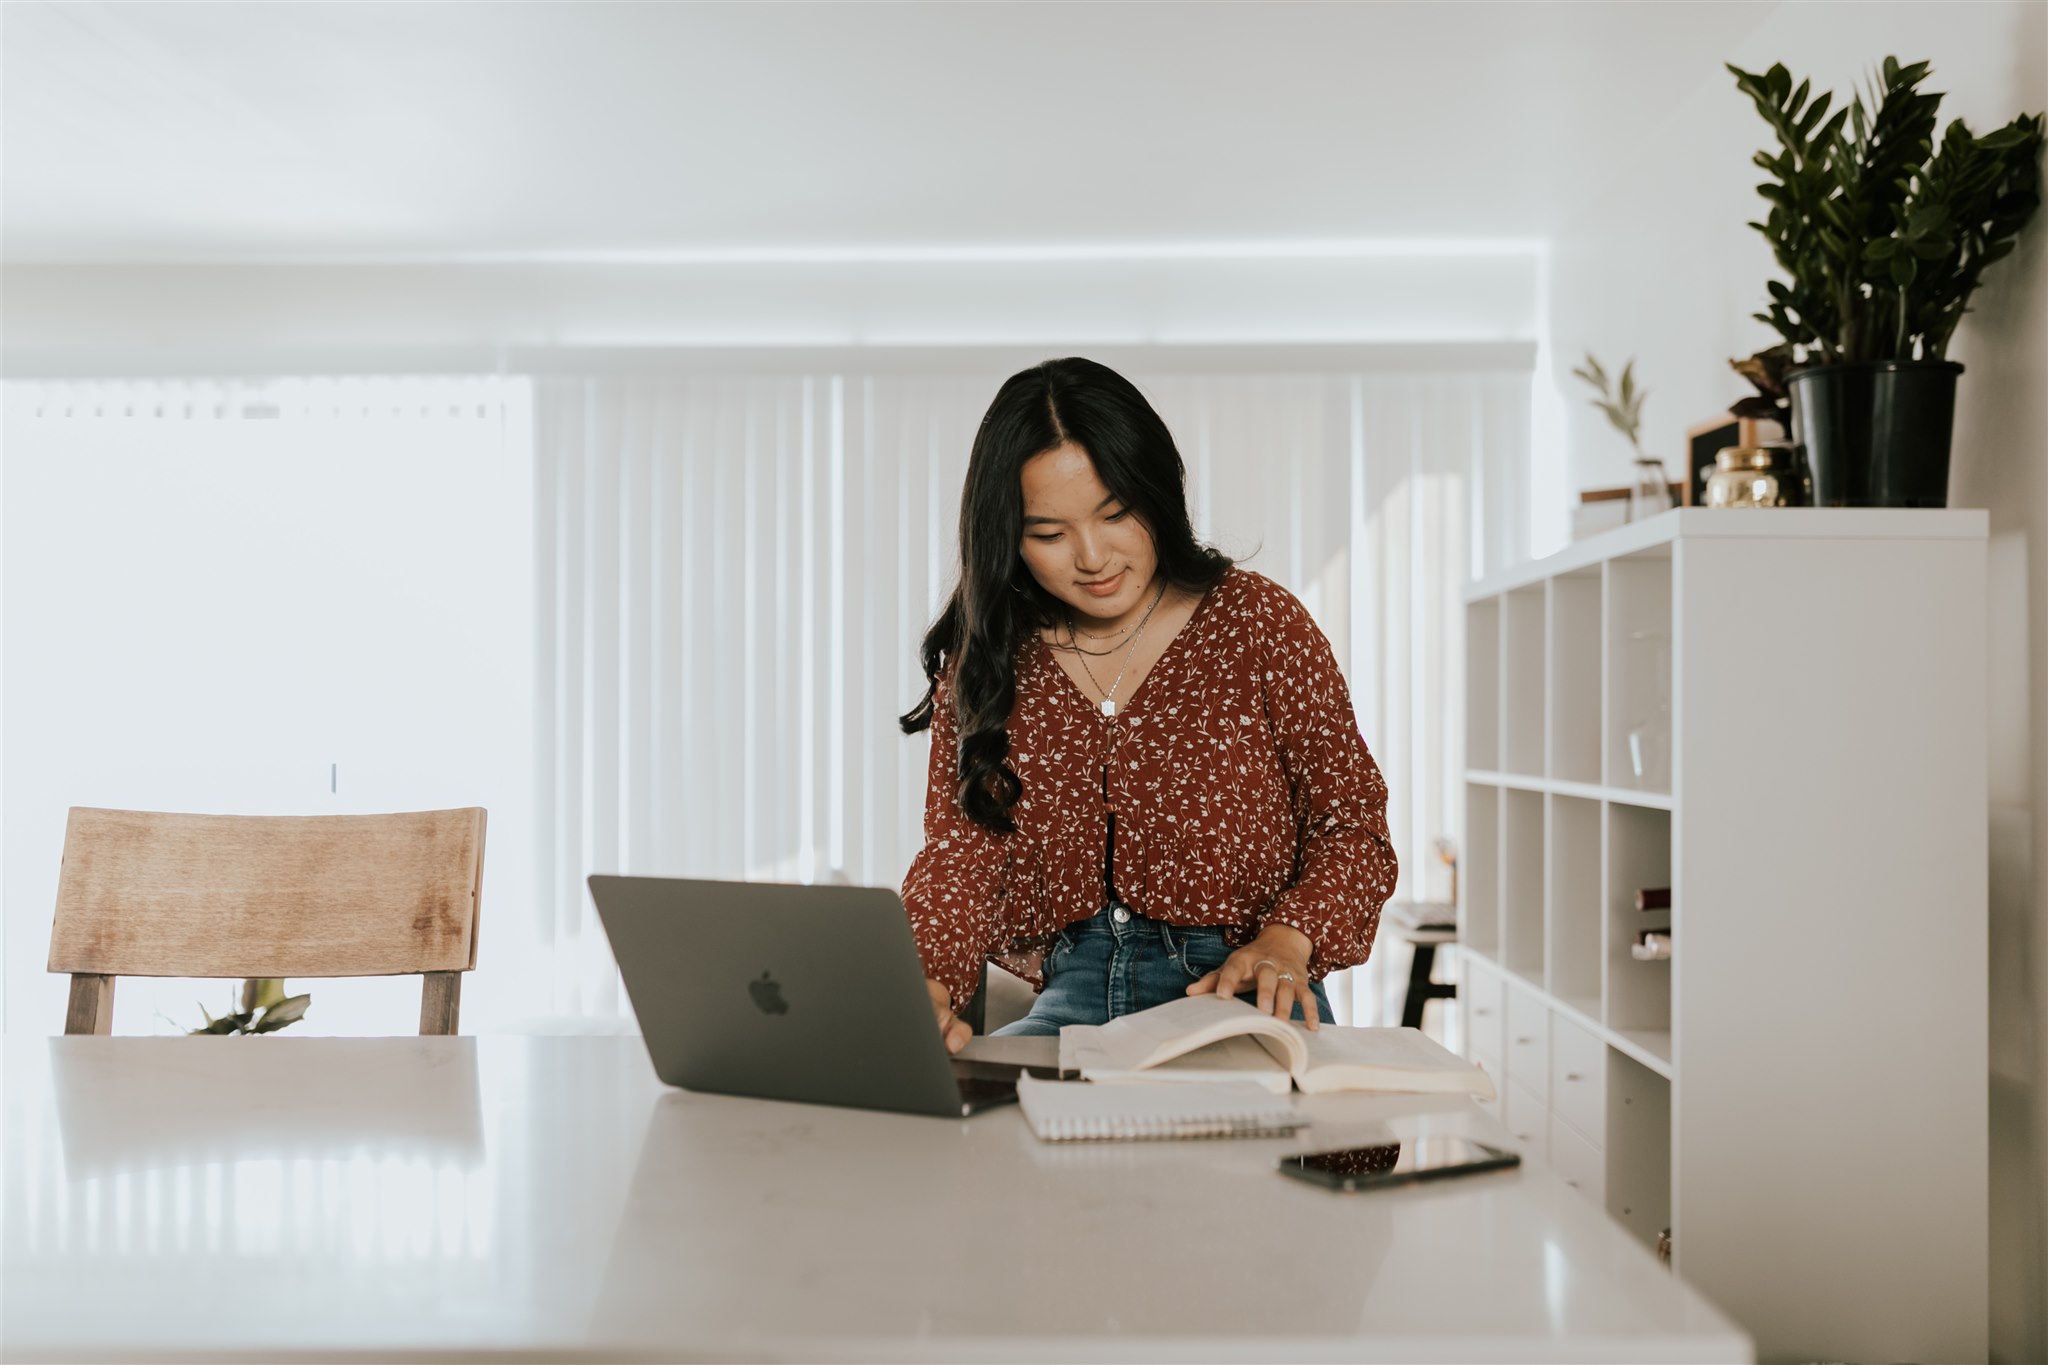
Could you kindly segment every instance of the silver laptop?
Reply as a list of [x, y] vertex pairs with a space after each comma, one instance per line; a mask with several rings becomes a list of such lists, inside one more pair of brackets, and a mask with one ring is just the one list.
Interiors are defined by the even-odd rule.
[[664, 1083], [692, 1090], [952, 1117], [1015, 1099], [1016, 1067], [951, 1059], [939, 1035], [904, 906], [888, 889], [593, 875], [587, 880], [657, 1074]]

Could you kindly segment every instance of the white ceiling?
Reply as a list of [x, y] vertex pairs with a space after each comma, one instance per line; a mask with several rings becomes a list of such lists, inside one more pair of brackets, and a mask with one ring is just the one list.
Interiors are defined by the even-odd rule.
[[44, 4], [0, 4], [0, 238], [9, 261], [408, 259], [936, 246], [1139, 244], [1545, 236], [1652, 147], [1659, 111], [1706, 79], [1776, 5], [1743, 3], [1297, 4]]

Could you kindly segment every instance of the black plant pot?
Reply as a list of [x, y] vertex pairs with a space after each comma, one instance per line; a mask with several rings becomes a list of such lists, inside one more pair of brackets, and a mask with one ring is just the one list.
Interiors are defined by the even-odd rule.
[[1942, 507], [1946, 505], [1956, 384], [1964, 366], [1952, 361], [1879, 361], [1810, 366], [1790, 373], [1786, 378], [1793, 404], [1793, 438], [1805, 448], [1815, 506], [1898, 507]]

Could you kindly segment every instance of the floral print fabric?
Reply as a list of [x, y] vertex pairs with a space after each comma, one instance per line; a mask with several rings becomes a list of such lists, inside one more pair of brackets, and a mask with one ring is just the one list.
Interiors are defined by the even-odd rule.
[[1104, 717], [1035, 636], [1018, 649], [1009, 761], [1023, 784], [1012, 835], [999, 835], [968, 819], [957, 804], [958, 732], [949, 677], [942, 677], [935, 697], [924, 844], [908, 871], [902, 893], [927, 974], [950, 987], [957, 1006], [972, 996], [984, 957], [995, 959], [1040, 987], [1043, 951], [1061, 929], [1102, 909], [1108, 812], [1115, 809], [1115, 890], [1140, 913], [1179, 925], [1222, 925], [1233, 945], [1249, 941], [1267, 922], [1291, 925], [1310, 937], [1316, 977], [1365, 961], [1398, 872], [1386, 820], [1387, 786], [1357, 727], [1347, 688], [1326, 638], [1291, 593], [1255, 572], [1235, 567], [1204, 598], [1115, 719]]

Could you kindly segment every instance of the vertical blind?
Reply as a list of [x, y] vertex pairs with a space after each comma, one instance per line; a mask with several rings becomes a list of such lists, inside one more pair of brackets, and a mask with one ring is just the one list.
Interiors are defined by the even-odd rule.
[[[870, 373], [845, 371], [747, 376], [699, 374], [542, 377], [535, 388], [536, 742], [534, 943], [556, 1014], [608, 1017], [624, 1013], [615, 968], [583, 886], [589, 872], [897, 885], [920, 841], [927, 739], [902, 736], [895, 719], [923, 693], [916, 646], [957, 575], [957, 509], [971, 438], [1003, 375]], [[1462, 580], [1521, 551], [1516, 519], [1528, 453], [1528, 373], [1147, 374], [1131, 370], [1182, 448], [1197, 533], [1298, 594], [1330, 639], [1351, 683], [1361, 729], [1387, 774], [1404, 896], [1427, 895], [1432, 839], [1462, 835]]]

